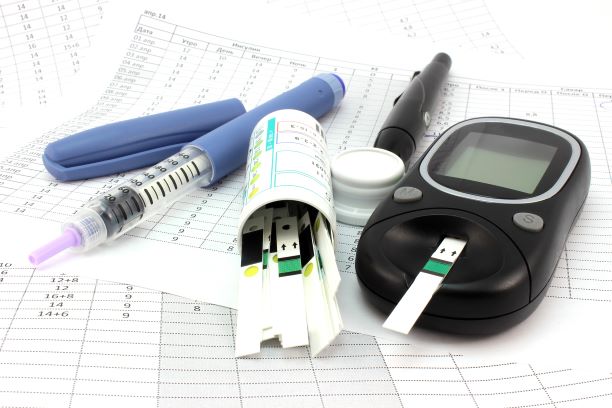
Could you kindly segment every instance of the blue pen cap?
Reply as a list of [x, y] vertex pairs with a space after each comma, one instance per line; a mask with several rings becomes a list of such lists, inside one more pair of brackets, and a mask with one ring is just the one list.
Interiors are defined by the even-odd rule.
[[47, 170], [58, 180], [67, 181], [97, 177], [123, 172], [155, 164], [180, 150], [183, 146], [244, 113], [246, 109], [238, 99], [229, 99], [216, 102], [108, 124], [74, 134], [49, 144], [45, 150], [43, 157], [43, 162]]

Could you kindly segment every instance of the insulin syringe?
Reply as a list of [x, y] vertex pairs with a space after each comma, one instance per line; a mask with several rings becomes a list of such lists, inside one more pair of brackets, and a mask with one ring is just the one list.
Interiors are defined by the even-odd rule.
[[258, 121], [267, 114], [282, 109], [297, 109], [318, 118], [337, 106], [343, 98], [345, 90], [342, 80], [334, 74], [319, 74], [288, 91], [226, 123], [188, 144], [176, 154], [162, 161], [126, 182], [91, 201], [63, 225], [61, 236], [31, 253], [29, 257], [30, 262], [37, 265], [68, 248], [87, 250], [119, 237], [162, 208], [169, 206], [180, 197], [197, 188], [204, 187], [214, 183], [243, 164], [246, 160], [251, 133]]

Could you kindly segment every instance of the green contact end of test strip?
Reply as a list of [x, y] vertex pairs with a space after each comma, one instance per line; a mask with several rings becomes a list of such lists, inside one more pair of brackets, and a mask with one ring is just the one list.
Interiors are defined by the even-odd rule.
[[450, 270], [453, 264], [449, 263], [442, 262], [430, 259], [423, 268], [423, 271], [431, 273], [442, 276], [446, 276]]
[[279, 261], [279, 276], [287, 276], [301, 273], [301, 261], [299, 257], [291, 259], [283, 260]]

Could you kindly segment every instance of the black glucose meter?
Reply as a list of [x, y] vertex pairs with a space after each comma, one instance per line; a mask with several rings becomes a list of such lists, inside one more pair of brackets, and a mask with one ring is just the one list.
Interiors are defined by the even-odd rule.
[[463, 121], [447, 129], [430, 147], [400, 182], [391, 195], [378, 205], [362, 232], [356, 255], [356, 271], [361, 284], [370, 299], [383, 311], [390, 312], [402, 297], [443, 238], [450, 237], [467, 241], [465, 248], [418, 320], [418, 325], [442, 331], [471, 334], [488, 334], [503, 330], [525, 319], [542, 300], [549, 285], [567, 237], [584, 204], [590, 186], [590, 161], [586, 147], [578, 138], [564, 130], [546, 124], [520, 119], [485, 117]]

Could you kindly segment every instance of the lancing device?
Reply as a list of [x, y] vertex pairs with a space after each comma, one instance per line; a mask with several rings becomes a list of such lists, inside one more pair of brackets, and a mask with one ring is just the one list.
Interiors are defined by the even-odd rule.
[[196, 188], [211, 185], [243, 164], [246, 160], [251, 133], [255, 125], [264, 116], [279, 109], [294, 109], [303, 111], [315, 117], [320, 117], [338, 105], [344, 96], [345, 88], [341, 79], [334, 74], [324, 73], [311, 78], [294, 88], [220, 126], [190, 143], [176, 153], [123, 184], [92, 200], [63, 225], [61, 236], [31, 253], [29, 260], [36, 265], [70, 247], [82, 250], [88, 250], [102, 243], [119, 237], [162, 208], [168, 206], [180, 197]]
[[392, 109], [378, 134], [373, 147], [365, 147], [343, 151], [332, 159], [331, 167], [333, 191], [337, 220], [343, 223], [364, 226], [377, 205], [388, 195], [403, 176], [417, 145], [422, 139], [431, 120], [431, 112], [434, 108], [442, 87], [446, 80], [451, 66], [451, 59], [446, 53], [438, 53], [422, 71], [415, 73], [407, 87], [395, 100]]
[[440, 89], [447, 77], [451, 66], [451, 59], [446, 53], [438, 53], [422, 71], [416, 72], [408, 86], [401, 95], [396, 98], [394, 105], [377, 136], [374, 147], [384, 149], [396, 154], [406, 163], [410, 159], [431, 121], [431, 112], [438, 97]]

